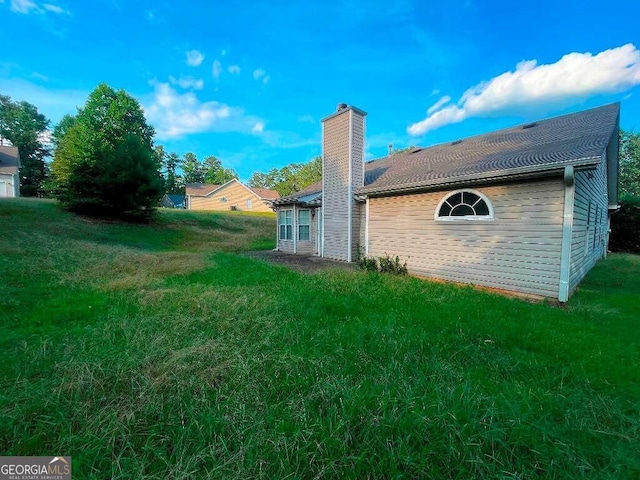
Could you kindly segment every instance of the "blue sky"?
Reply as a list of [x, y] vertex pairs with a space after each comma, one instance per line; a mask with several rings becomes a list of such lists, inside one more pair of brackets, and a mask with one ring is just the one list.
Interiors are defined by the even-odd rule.
[[354, 0], [290, 2], [277, 0], [268, 2], [198, 1], [181, 2], [106, 0], [0, 0], [0, 46], [0, 93], [35, 104], [53, 123], [85, 102], [87, 95], [101, 82], [126, 90], [140, 101], [157, 132], [156, 143], [182, 155], [190, 150], [202, 158], [214, 154], [246, 180], [252, 172], [309, 160], [320, 153], [321, 118], [333, 112], [340, 101], [368, 111], [366, 151], [368, 159], [385, 155], [389, 142], [398, 147], [413, 145], [426, 146], [615, 101], [622, 101], [621, 127], [640, 131], [640, 5], [639, 1], [540, 0], [533, 2], [463, 0], [433, 1]]

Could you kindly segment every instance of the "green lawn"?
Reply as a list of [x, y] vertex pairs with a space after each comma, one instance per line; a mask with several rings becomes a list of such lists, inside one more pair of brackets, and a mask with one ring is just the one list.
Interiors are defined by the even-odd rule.
[[306, 275], [237, 255], [244, 250], [273, 247], [276, 220], [268, 216], [162, 211], [153, 225], [129, 225], [91, 221], [59, 211], [55, 202], [3, 199], [0, 210], [0, 455], [72, 455], [74, 478], [217, 478], [312, 479], [343, 478], [640, 479], [640, 256], [616, 255], [598, 264], [565, 308], [520, 301], [461, 287], [371, 273], [335, 271]]

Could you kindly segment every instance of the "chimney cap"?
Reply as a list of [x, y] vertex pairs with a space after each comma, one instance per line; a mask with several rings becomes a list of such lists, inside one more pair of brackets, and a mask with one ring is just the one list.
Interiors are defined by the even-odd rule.
[[337, 111], [340, 111], [346, 109], [348, 107], [347, 103], [341, 103], [343, 102], [339, 103], [338, 103], [337, 107]]

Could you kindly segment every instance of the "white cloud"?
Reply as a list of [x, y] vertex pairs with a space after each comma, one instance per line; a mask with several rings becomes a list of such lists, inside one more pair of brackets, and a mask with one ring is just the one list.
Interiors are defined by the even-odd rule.
[[35, 0], [11, 0], [10, 5], [11, 11], [15, 13], [26, 14], [33, 12], [39, 14], [43, 14], [47, 12], [58, 14], [69, 14], [70, 12], [59, 6], [51, 3], [44, 3], [40, 6]]
[[56, 124], [64, 114], [70, 114], [75, 115], [77, 111], [77, 107], [81, 107], [85, 102], [90, 92], [78, 90], [59, 90], [54, 88], [40, 86], [40, 82], [36, 83], [22, 79], [10, 79], [0, 72], [0, 92], [11, 97], [15, 100], [19, 99], [24, 100], [38, 107], [38, 110], [51, 120], [52, 125]]
[[517, 64], [515, 70], [504, 73], [486, 82], [481, 83], [467, 90], [455, 105], [450, 105], [440, 109], [445, 103], [429, 110], [425, 119], [408, 127], [407, 132], [412, 135], [421, 135], [446, 125], [462, 121], [471, 117], [486, 117], [499, 114], [523, 112], [534, 107], [564, 107], [577, 104], [594, 95], [620, 93], [628, 90], [640, 84], [640, 52], [632, 43], [623, 46], [603, 51], [595, 55], [575, 52], [564, 55], [557, 63], [538, 65], [536, 60], [524, 61]]
[[451, 101], [451, 97], [449, 96], [443, 96], [434, 104], [427, 110], [427, 115], [431, 115], [431, 113], [435, 111], [440, 109], [443, 106]]
[[190, 66], [196, 67], [201, 65], [204, 59], [204, 55], [200, 52], [197, 50], [191, 50], [186, 52], [186, 64]]
[[38, 5], [34, 1], [30, 0], [11, 0], [10, 8], [14, 13], [28, 14], [32, 10], [38, 11], [39, 9]]
[[232, 74], [240, 74], [241, 70], [239, 65], [235, 64], [228, 67], [228, 72]]
[[204, 81], [201, 79], [196, 79], [192, 77], [188, 76], [183, 76], [181, 75], [177, 80], [174, 76], [169, 76], [169, 81], [174, 85], [178, 85], [184, 89], [188, 89], [192, 88], [196, 90], [201, 90], [204, 85]]
[[187, 134], [216, 131], [217, 132], [230, 131], [246, 133], [250, 133], [257, 123], [262, 121], [259, 118], [245, 115], [244, 110], [239, 107], [233, 107], [217, 101], [200, 101], [194, 92], [179, 93], [168, 83], [153, 81], [154, 91], [152, 102], [145, 109], [146, 118], [155, 127], [159, 140], [179, 137]]
[[44, 9], [50, 12], [58, 14], [67, 13], [69, 12], [65, 10], [61, 7], [57, 5], [46, 3], [42, 5]]
[[251, 132], [256, 134], [258, 133], [262, 133], [264, 130], [264, 122], [256, 122], [253, 127], [252, 126]]
[[220, 61], [218, 60], [214, 60], [212, 68], [212, 72], [213, 76], [216, 80], [218, 80], [222, 72], [222, 66]]
[[221, 56], [226, 56], [227, 52], [224, 48], [221, 52]]
[[270, 78], [270, 76], [266, 74], [265, 70], [261, 68], [259, 68], [253, 71], [253, 78], [256, 80], [261, 80], [264, 85], [265, 83], [265, 85], [269, 82]]

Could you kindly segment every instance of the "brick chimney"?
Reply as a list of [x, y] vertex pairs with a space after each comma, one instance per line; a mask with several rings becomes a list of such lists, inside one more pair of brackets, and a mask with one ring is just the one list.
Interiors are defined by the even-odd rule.
[[364, 186], [364, 137], [366, 112], [343, 103], [339, 103], [336, 112], [322, 120], [323, 176], [323, 227], [322, 231], [323, 239], [322, 257], [351, 262], [355, 260], [359, 239], [359, 207], [354, 198], [354, 189]]

